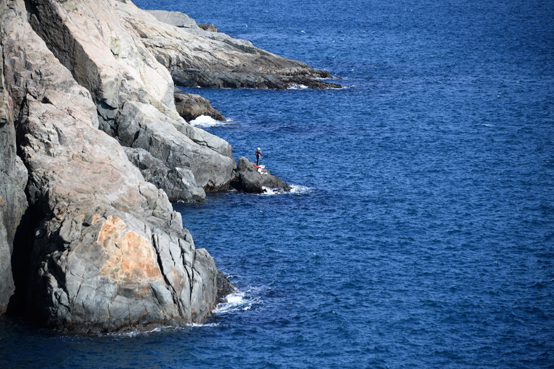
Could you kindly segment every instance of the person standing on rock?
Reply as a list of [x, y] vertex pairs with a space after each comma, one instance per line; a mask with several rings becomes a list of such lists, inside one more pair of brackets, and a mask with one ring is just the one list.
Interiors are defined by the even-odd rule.
[[261, 151], [259, 147], [255, 153], [257, 161], [257, 164], [255, 165], [259, 166], [260, 162], [261, 155]]

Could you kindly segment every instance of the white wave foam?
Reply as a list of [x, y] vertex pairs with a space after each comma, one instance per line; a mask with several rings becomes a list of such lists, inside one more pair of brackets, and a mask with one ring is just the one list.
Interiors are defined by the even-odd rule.
[[262, 186], [262, 189], [265, 191], [260, 195], [266, 195], [264, 196], [271, 195], [283, 194], [284, 192], [283, 190], [276, 188], [274, 188]]
[[197, 127], [212, 127], [224, 125], [228, 123], [228, 121], [218, 121], [208, 116], [202, 115], [191, 121], [190, 122], [191, 125]]
[[291, 185], [291, 190], [287, 192], [281, 189], [262, 186], [262, 189], [266, 192], [264, 192], [259, 195], [264, 196], [276, 195], [289, 194], [305, 194], [311, 192], [313, 189], [309, 187], [297, 185]]
[[287, 89], [291, 90], [306, 89], [309, 87], [302, 84], [292, 84], [294, 85], [290, 85], [292, 86]]
[[115, 332], [105, 333], [99, 333], [97, 337], [107, 337], [120, 338], [142, 336], [146, 336], [155, 333], [167, 331], [184, 330], [188, 328], [198, 328], [215, 327], [219, 326], [219, 323], [208, 323], [204, 324], [192, 323], [185, 326], [165, 326], [157, 327], [153, 329], [145, 331], [133, 331], [122, 333]]
[[168, 326], [164, 326], [162, 327], [157, 327], [153, 329], [145, 331], [133, 331], [122, 333], [115, 332], [105, 333], [100, 333], [96, 335], [99, 337], [115, 337], [113, 338], [122, 337], [132, 337], [152, 334], [150, 333], [160, 332], [164, 329], [169, 329], [174, 327]]
[[192, 324], [187, 324], [187, 327], [215, 327], [219, 326], [219, 323], [209, 323], [205, 324], [191, 323]]
[[252, 298], [251, 296], [247, 296], [247, 293], [251, 292], [252, 288], [245, 293], [245, 292], [238, 291], [235, 293], [230, 294], [225, 297], [226, 301], [218, 304], [216, 308], [213, 312], [215, 314], [222, 314], [239, 311], [247, 311], [251, 309], [254, 304], [260, 303], [260, 298]]
[[302, 194], [309, 193], [314, 189], [306, 186], [295, 185], [291, 185], [291, 189], [289, 193], [298, 194]]

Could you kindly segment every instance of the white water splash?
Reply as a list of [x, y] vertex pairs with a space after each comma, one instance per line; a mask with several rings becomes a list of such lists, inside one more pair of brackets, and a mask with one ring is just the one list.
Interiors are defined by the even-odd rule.
[[270, 195], [284, 194], [285, 192], [281, 189], [262, 186], [262, 189], [265, 191], [259, 195], [267, 196]]
[[187, 324], [187, 327], [191, 327], [195, 328], [200, 327], [215, 327], [219, 326], [219, 323], [209, 323], [205, 324], [191, 323], [192, 324]]
[[229, 121], [220, 121], [216, 120], [211, 117], [203, 115], [202, 115], [191, 121], [190, 122], [191, 125], [197, 127], [211, 127], [220, 126], [228, 124]]
[[249, 289], [248, 291], [244, 292], [238, 291], [235, 293], [230, 294], [225, 297], [226, 302], [219, 303], [213, 313], [218, 315], [232, 312], [241, 311], [247, 311], [252, 309], [253, 305], [258, 304], [262, 301], [258, 298], [252, 298], [249, 293], [253, 291], [253, 289]]
[[307, 187], [308, 186], [295, 185], [291, 185], [291, 189], [289, 193], [296, 194], [304, 194], [309, 193], [313, 191], [313, 188]]
[[302, 84], [292, 84], [294, 85], [290, 85], [292, 86], [287, 89], [292, 90], [306, 89], [309, 87]]
[[306, 186], [295, 185], [291, 185], [291, 190], [287, 192], [281, 189], [262, 186], [262, 189], [266, 192], [259, 194], [262, 196], [278, 195], [293, 194], [304, 194], [309, 193], [314, 189]]

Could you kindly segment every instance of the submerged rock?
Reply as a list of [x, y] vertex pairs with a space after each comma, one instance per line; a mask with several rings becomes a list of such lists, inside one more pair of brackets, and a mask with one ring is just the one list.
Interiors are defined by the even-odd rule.
[[208, 100], [200, 96], [200, 95], [184, 93], [180, 90], [176, 88], [175, 95], [175, 103], [178, 113], [188, 122], [193, 120], [202, 115], [207, 116], [219, 121], [225, 121], [226, 119], [221, 115], [219, 111], [213, 108]]
[[254, 164], [249, 162], [247, 158], [241, 157], [238, 162], [237, 169], [237, 174], [231, 183], [232, 187], [239, 191], [250, 193], [262, 193], [266, 192], [265, 188], [278, 189], [284, 191], [290, 191], [292, 187], [281, 180], [281, 179], [272, 175], [266, 169], [257, 169]]

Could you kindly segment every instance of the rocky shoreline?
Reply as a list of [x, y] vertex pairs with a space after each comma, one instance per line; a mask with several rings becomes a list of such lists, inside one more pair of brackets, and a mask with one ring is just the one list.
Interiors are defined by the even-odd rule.
[[200, 115], [225, 119], [202, 97], [175, 91], [175, 85], [214, 87], [286, 88], [299, 83], [315, 89], [341, 87], [314, 78], [330, 77], [329, 73], [255, 48], [250, 42], [233, 39], [207, 26], [205, 31], [183, 13], [141, 10], [128, 0], [5, 0], [0, 3], [0, 51], [4, 59], [0, 66], [0, 159], [3, 164], [0, 173], [0, 311], [28, 316], [47, 326], [82, 333], [148, 329], [160, 325], [183, 325], [200, 322], [210, 314], [222, 295], [233, 288], [218, 270], [206, 249], [196, 248], [189, 232], [182, 227], [181, 215], [173, 210], [170, 201], [201, 202], [209, 192], [231, 189], [259, 193], [264, 187], [291, 188], [268, 173], [260, 173], [243, 157], [236, 166], [230, 143], [187, 123]]

